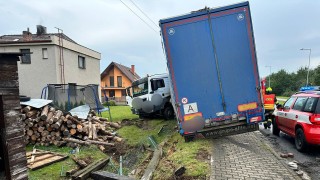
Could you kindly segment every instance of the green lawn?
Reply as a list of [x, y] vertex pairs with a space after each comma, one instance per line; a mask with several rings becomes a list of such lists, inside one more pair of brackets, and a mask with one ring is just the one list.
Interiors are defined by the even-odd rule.
[[112, 121], [120, 121], [124, 119], [135, 119], [140, 118], [136, 115], [132, 114], [130, 107], [131, 106], [110, 106], [110, 111], [111, 117], [110, 119], [109, 112], [109, 111], [102, 112], [102, 117], [107, 117], [109, 120], [112, 119]]

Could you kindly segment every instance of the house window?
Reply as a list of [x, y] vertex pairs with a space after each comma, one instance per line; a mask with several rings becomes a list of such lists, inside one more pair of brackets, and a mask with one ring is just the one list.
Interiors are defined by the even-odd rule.
[[110, 99], [111, 97], [115, 97], [115, 90], [109, 90], [109, 95]]
[[126, 90], [121, 90], [121, 94], [122, 98], [124, 96], [126, 96]]
[[48, 59], [48, 52], [47, 48], [42, 48], [42, 53], [43, 59]]
[[117, 83], [118, 87], [122, 87], [122, 76], [117, 76]]
[[31, 60], [30, 49], [20, 49], [20, 52], [23, 53], [24, 53], [22, 57], [21, 58], [21, 64], [31, 64]]
[[78, 56], [78, 67], [82, 69], [85, 69], [86, 65], [85, 67], [85, 57], [81, 56]]
[[114, 76], [110, 76], [110, 87], [114, 87]]

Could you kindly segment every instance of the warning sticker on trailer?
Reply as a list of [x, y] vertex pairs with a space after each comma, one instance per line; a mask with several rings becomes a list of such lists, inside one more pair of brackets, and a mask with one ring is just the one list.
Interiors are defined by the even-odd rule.
[[188, 104], [184, 104], [183, 106], [184, 110], [184, 114], [188, 114], [197, 113], [198, 112], [197, 103], [190, 103]]

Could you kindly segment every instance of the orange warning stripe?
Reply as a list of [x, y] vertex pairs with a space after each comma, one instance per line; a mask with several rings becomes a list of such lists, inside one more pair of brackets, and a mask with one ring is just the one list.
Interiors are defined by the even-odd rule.
[[199, 113], [189, 114], [184, 116], [184, 120], [186, 121], [190, 120], [195, 117], [198, 116], [202, 117], [202, 113], [201, 112], [197, 112]]
[[238, 105], [238, 111], [240, 112], [249, 110], [254, 109], [256, 109], [258, 106], [259, 105], [255, 102], [251, 103]]

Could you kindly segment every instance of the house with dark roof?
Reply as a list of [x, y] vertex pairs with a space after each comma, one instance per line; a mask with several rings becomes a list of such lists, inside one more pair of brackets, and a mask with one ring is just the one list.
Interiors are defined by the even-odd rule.
[[26, 95], [35, 98], [40, 98], [42, 90], [47, 84], [62, 84], [75, 83], [79, 85], [96, 84], [100, 84], [100, 64], [101, 54], [98, 52], [79, 44], [61, 31], [58, 33], [47, 33], [46, 27], [39, 25], [37, 27], [37, 31], [34, 35], [29, 30], [21, 32], [23, 34], [9, 35], [4, 35], [0, 36], [0, 53], [11, 52], [16, 52], [23, 53], [24, 55], [18, 64], [19, 82], [19, 90], [21, 95]]
[[111, 62], [108, 66], [101, 74], [101, 86], [102, 94], [105, 94], [104, 93], [109, 97], [116, 100], [117, 101], [125, 101], [126, 92], [126, 88], [131, 86], [133, 81], [140, 79], [140, 77], [135, 71], [135, 65], [131, 65], [131, 67], [128, 67], [115, 62]]

